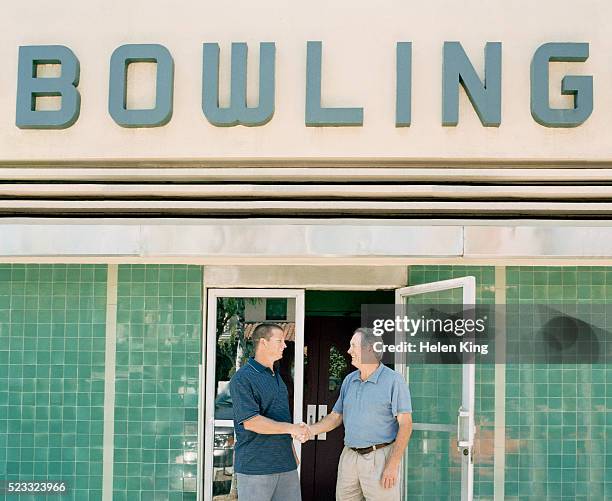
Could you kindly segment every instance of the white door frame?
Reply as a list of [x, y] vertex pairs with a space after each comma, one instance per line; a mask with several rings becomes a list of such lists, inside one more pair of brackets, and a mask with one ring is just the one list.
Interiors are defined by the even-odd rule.
[[[462, 490], [461, 497], [462, 501], [473, 501], [473, 451], [475, 431], [474, 413], [475, 409], [475, 363], [462, 364], [462, 402], [461, 407], [458, 411], [457, 434], [458, 445], [462, 448], [461, 460], [462, 466]], [[406, 297], [427, 293], [462, 288], [462, 300], [464, 305], [476, 305], [476, 288], [475, 277], [471, 276], [457, 278], [427, 283], [396, 289], [395, 305], [404, 305]], [[455, 431], [455, 427], [451, 425], [418, 423], [414, 423], [413, 429], [417, 430], [440, 431]], [[395, 369], [404, 375], [407, 381], [409, 380], [408, 368], [405, 363], [405, 354], [396, 353], [395, 362]], [[406, 493], [406, 481], [401, 467], [400, 472], [400, 478], [402, 493]], [[465, 430], [463, 437], [461, 430]], [[468, 455], [463, 455], [466, 450]], [[396, 339], [396, 343], [402, 341]]]
[[[293, 414], [295, 422], [302, 422], [303, 391], [304, 377], [303, 364], [298, 362], [303, 361], [304, 351], [305, 289], [268, 289], [210, 288], [205, 290], [207, 294], [207, 300], [203, 302], [203, 342], [202, 357], [200, 375], [199, 407], [200, 411], [198, 430], [198, 473], [204, 472], [204, 486], [198, 474], [198, 486], [197, 497], [199, 501], [208, 500], [212, 490], [214, 431], [215, 424], [226, 425], [234, 422], [227, 420], [214, 420], [214, 414], [216, 351], [216, 321], [217, 299], [221, 297], [264, 298], [295, 298], [295, 324], [294, 405]], [[298, 441], [295, 445], [297, 457], [301, 458], [301, 445]]]

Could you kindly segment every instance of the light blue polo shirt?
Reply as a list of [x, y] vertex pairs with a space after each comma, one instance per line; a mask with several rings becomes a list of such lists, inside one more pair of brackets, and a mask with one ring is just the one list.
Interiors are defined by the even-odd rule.
[[392, 442], [396, 438], [399, 427], [396, 415], [403, 413], [412, 412], [411, 399], [408, 387], [401, 374], [381, 364], [366, 381], [361, 381], [359, 369], [346, 376], [342, 384], [339, 397], [333, 409], [337, 414], [342, 414], [345, 431], [344, 444], [349, 447], [363, 448], [382, 443]]

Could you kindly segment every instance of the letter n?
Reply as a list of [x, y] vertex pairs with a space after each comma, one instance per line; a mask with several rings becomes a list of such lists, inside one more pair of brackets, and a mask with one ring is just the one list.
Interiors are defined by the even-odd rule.
[[442, 126], [456, 126], [458, 122], [459, 94], [459, 84], [463, 87], [476, 111], [483, 126], [490, 127], [498, 127], [501, 123], [501, 42], [488, 42], [485, 47], [485, 73], [484, 84], [480, 79], [459, 42], [445, 42], [443, 60], [443, 111]]

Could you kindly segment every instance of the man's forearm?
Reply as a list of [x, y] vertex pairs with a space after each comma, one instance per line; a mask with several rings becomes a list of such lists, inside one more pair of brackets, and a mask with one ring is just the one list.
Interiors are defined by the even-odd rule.
[[404, 423], [400, 423], [399, 430], [393, 445], [392, 451], [387, 462], [399, 465], [403, 456], [405, 450], [409, 441], [412, 431], [412, 421]]
[[338, 427], [342, 424], [342, 415], [332, 411], [331, 413], [327, 415], [320, 421], [315, 424], [310, 425], [311, 432], [315, 435], [322, 433], [328, 432]]
[[293, 424], [284, 422], [278, 422], [260, 415], [257, 415], [243, 422], [245, 429], [261, 434], [291, 434], [293, 430], [294, 426]]

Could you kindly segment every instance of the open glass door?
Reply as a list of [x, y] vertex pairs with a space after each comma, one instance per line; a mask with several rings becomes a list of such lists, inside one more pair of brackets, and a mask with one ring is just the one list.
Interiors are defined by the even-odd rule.
[[[258, 324], [265, 321], [279, 324], [285, 332], [287, 347], [277, 369], [287, 385], [294, 422], [302, 422], [304, 337], [304, 291], [284, 289], [208, 289], [206, 339], [206, 359], [205, 420], [199, 431], [204, 434], [204, 482], [200, 500], [226, 501], [237, 499], [236, 485], [233, 467], [234, 461], [234, 429], [232, 400], [229, 390], [229, 381], [234, 373], [245, 364], [253, 349], [250, 339], [252, 332]], [[301, 452], [301, 444], [294, 442], [298, 459]]]
[[[475, 365], [470, 363], [452, 365], [442, 364], [429, 364], [407, 365], [405, 353], [395, 353], [395, 369], [404, 374], [410, 386], [413, 408], [413, 434], [404, 459], [402, 474], [402, 492], [407, 500], [440, 499], [468, 501], [473, 500], [473, 450], [475, 429], [474, 421]], [[470, 276], [407, 287], [396, 290], [396, 304], [405, 306], [414, 304], [475, 305], [475, 278]]]

